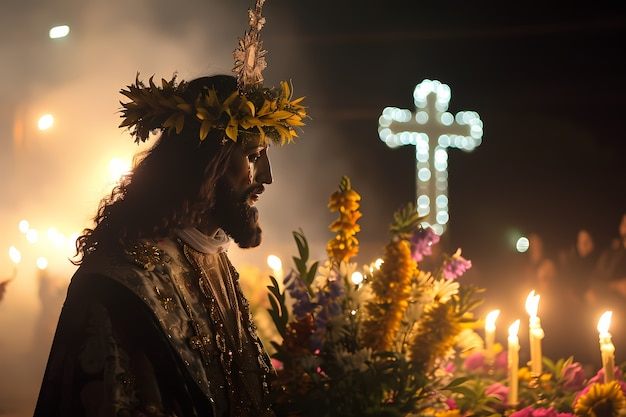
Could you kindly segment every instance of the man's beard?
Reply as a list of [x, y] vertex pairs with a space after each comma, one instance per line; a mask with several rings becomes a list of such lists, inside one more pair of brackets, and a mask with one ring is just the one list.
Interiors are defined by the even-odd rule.
[[242, 248], [249, 248], [258, 246], [261, 242], [262, 232], [258, 222], [258, 210], [247, 203], [248, 196], [256, 190], [251, 189], [244, 195], [239, 196], [234, 193], [234, 190], [222, 181], [218, 181], [216, 189], [216, 202], [212, 212], [216, 219], [220, 228], [235, 241], [238, 246]]

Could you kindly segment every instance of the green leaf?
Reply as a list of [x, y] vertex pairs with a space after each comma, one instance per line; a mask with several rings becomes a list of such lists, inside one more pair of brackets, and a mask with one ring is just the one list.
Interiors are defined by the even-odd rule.
[[285, 302], [285, 296], [284, 292], [281, 292], [277, 281], [273, 276], [269, 276], [272, 284], [267, 286], [269, 292], [268, 297], [271, 307], [267, 309], [281, 337], [285, 338], [286, 329], [289, 318], [289, 314]]
[[313, 263], [310, 269], [306, 267], [309, 257], [309, 247], [308, 242], [301, 228], [299, 231], [292, 232], [298, 248], [299, 258], [292, 257], [298, 273], [307, 286], [308, 295], [314, 296], [313, 291], [311, 287], [318, 269], [318, 262]]

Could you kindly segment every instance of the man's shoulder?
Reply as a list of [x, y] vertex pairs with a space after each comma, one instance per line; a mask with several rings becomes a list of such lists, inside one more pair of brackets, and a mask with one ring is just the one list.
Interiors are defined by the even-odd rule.
[[179, 272], [186, 269], [185, 260], [180, 243], [174, 239], [167, 238], [163, 239], [141, 239], [128, 244], [122, 250], [90, 254], [84, 261], [76, 273], [77, 276], [94, 275], [115, 280], [136, 290], [138, 286], [152, 285], [149, 281], [170, 281], [166, 277], [173, 273]]

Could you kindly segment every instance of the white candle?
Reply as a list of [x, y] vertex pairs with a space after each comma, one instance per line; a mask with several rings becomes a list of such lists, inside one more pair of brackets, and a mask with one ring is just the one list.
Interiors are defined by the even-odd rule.
[[602, 364], [604, 372], [604, 384], [614, 380], [614, 356], [615, 348], [612, 342], [611, 335], [609, 332], [610, 324], [612, 316], [612, 311], [606, 311], [601, 317], [597, 325], [597, 329], [599, 333], [599, 340], [602, 359]]
[[494, 354], [495, 332], [496, 328], [495, 323], [500, 313], [500, 310], [493, 310], [487, 314], [485, 321], [485, 361], [487, 365], [492, 366], [494, 362]]
[[508, 329], [509, 336], [508, 337], [508, 385], [509, 389], [508, 394], [508, 404], [510, 408], [516, 405], [518, 401], [518, 385], [519, 383], [518, 379], [519, 365], [519, 354], [520, 344], [519, 346], [518, 332], [520, 324], [520, 320], [518, 318]]
[[535, 294], [533, 289], [529, 294], [526, 301], [526, 309], [530, 317], [529, 322], [529, 340], [531, 357], [530, 366], [531, 376], [538, 377], [542, 372], [542, 353], [541, 344], [544, 336], [544, 332], [541, 326], [540, 320], [537, 314], [540, 296]]

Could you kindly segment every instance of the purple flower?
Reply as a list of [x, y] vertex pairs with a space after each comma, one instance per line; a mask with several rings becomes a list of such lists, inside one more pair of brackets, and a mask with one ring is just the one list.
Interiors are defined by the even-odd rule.
[[325, 286], [319, 289], [312, 302], [314, 306], [314, 320], [316, 325], [317, 331], [311, 338], [311, 347], [314, 349], [322, 347], [325, 337], [329, 320], [334, 317], [342, 315], [342, 307], [339, 301], [345, 296], [345, 289], [342, 280], [337, 279], [338, 275], [332, 271]]
[[294, 302], [292, 309], [294, 316], [299, 319], [304, 317], [308, 313], [312, 311], [313, 307], [305, 284], [301, 277], [292, 270], [283, 280], [285, 288], [289, 295], [293, 298]]
[[444, 261], [444, 267], [443, 274], [446, 279], [454, 279], [459, 277], [472, 267], [471, 261], [467, 260], [461, 256], [461, 249], [457, 249], [457, 251], [450, 257]]
[[562, 385], [564, 390], [570, 392], [575, 392], [580, 390], [584, 387], [585, 383], [585, 378], [584, 371], [580, 363], [574, 362], [569, 364], [562, 369]]
[[412, 235], [410, 241], [412, 248], [412, 259], [417, 262], [423, 261], [424, 257], [432, 255], [432, 245], [437, 244], [441, 237], [435, 233], [431, 227], [423, 228], [419, 227]]

